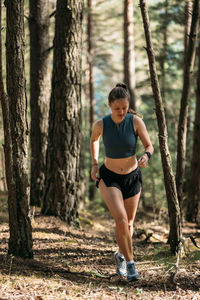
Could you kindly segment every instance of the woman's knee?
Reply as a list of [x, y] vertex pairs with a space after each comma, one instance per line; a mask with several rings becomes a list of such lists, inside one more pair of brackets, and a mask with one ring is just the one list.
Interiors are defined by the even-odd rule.
[[128, 220], [126, 217], [122, 216], [118, 217], [115, 219], [116, 226], [118, 229], [125, 230], [129, 227]]

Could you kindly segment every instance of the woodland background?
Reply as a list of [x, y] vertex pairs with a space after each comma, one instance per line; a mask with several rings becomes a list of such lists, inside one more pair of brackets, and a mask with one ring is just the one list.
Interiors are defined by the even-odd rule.
[[[148, 4], [151, 24], [151, 28], [153, 43], [157, 64], [157, 70], [162, 91], [162, 81], [164, 86], [163, 97], [168, 127], [169, 141], [169, 147], [172, 158], [173, 168], [175, 172], [176, 160], [176, 154], [177, 132], [181, 93], [183, 84], [184, 54], [185, 8], [185, 1], [171, 1], [166, 5], [167, 1], [149, 1]], [[109, 109], [107, 105], [107, 96], [109, 91], [116, 83], [124, 81], [123, 63], [123, 1], [111, 1], [94, 1], [93, 34], [94, 67], [95, 119], [102, 118], [105, 114], [109, 113]], [[135, 3], [134, 14], [134, 35], [135, 55], [136, 109], [138, 113], [142, 115], [148, 130], [155, 149], [155, 153], [150, 162], [150, 167], [143, 170], [143, 174], [144, 184], [142, 202], [144, 206], [149, 206], [155, 209], [167, 207], [167, 202], [166, 202], [158, 140], [158, 132], [154, 104], [149, 75], [148, 59], [146, 54], [144, 33], [141, 15], [138, 3]], [[86, 73], [87, 39], [86, 17], [87, 9], [85, 4], [85, 15], [83, 23], [83, 35], [82, 80], [83, 84], [82, 95], [83, 115], [82, 120], [83, 124], [82, 133], [84, 151], [82, 150], [84, 156], [85, 168], [85, 173], [89, 181], [90, 164], [89, 143], [89, 100], [86, 91]], [[195, 96], [198, 60], [196, 59], [191, 89], [188, 119], [187, 148], [186, 171], [184, 186], [185, 193], [187, 188], [190, 177], [190, 173], [193, 138], [193, 128], [195, 113], [196, 96]], [[30, 84], [29, 80], [30, 74], [30, 62], [29, 28], [27, 18], [25, 18], [25, 60], [26, 82], [27, 97], [29, 100]], [[1, 146], [1, 190], [6, 190], [3, 148]], [[3, 44], [5, 44], [5, 33], [6, 29], [5, 18], [5, 7], [3, 7], [2, 30]], [[53, 45], [54, 31], [54, 20], [50, 17], [50, 45]], [[29, 15], [28, 1], [25, 1], [25, 17]], [[55, 1], [50, 1], [50, 6], [49, 10], [53, 12], [56, 4]], [[3, 125], [1, 116], [1, 144], [3, 144]], [[3, 70], [5, 71], [5, 47], [3, 47], [3, 60], [4, 66]], [[100, 154], [100, 163], [103, 161], [104, 153], [102, 148]], [[143, 153], [143, 148], [139, 144], [138, 156]], [[30, 122], [30, 103], [28, 108], [29, 124]], [[183, 203], [186, 204], [186, 192]], [[6, 80], [6, 75], [4, 71], [4, 80]], [[50, 63], [52, 68], [52, 57]]]
[[[8, 226], [7, 212], [8, 208], [5, 165], [3, 120], [2, 111], [0, 111], [0, 175], [1, 205], [2, 210], [1, 221], [1, 247], [2, 282], [6, 286], [2, 295], [12, 299], [8, 292], [9, 288], [17, 295], [32, 299], [59, 299], [84, 298], [83, 288], [86, 292], [86, 299], [97, 297], [101, 299], [144, 299], [159, 299], [165, 297], [169, 299], [179, 299], [179, 294], [186, 299], [198, 299], [199, 281], [199, 251], [188, 243], [188, 250], [179, 275], [178, 270], [179, 258], [172, 258], [167, 244], [168, 238], [167, 233], [169, 229], [168, 208], [159, 143], [156, 111], [151, 83], [145, 36], [139, 2], [112, 0], [107, 1], [95, 0], [85, 1], [82, 22], [81, 1], [69, 1], [71, 9], [77, 12], [77, 26], [70, 29], [77, 42], [76, 47], [63, 45], [71, 59], [69, 63], [72, 71], [68, 78], [80, 84], [75, 88], [76, 98], [71, 90], [63, 99], [71, 101], [67, 107], [55, 100], [58, 95], [57, 82], [61, 82], [66, 69], [55, 68], [62, 65], [60, 38], [64, 35], [69, 45], [70, 41], [64, 32], [68, 25], [62, 18], [62, 0], [58, 13], [55, 0], [49, 0], [47, 12], [49, 41], [46, 45], [48, 54], [48, 68], [44, 71], [46, 78], [43, 84], [43, 91], [47, 100], [43, 107], [43, 127], [48, 127], [48, 104], [51, 98], [51, 105], [55, 108], [58, 102], [58, 109], [69, 116], [69, 132], [73, 155], [67, 150], [62, 142], [62, 135], [57, 137], [54, 131], [53, 121], [49, 123], [49, 136], [53, 136], [49, 146], [47, 158], [44, 152], [42, 160], [47, 162], [47, 177], [40, 176], [34, 168], [35, 159], [42, 154], [38, 144], [47, 144], [46, 133], [42, 137], [40, 141], [34, 131], [34, 123], [38, 122], [32, 117], [35, 87], [34, 82], [36, 76], [31, 72], [37, 64], [37, 51], [31, 67], [30, 62], [31, 45], [30, 40], [31, 23], [30, 8], [34, 1], [24, 1], [25, 50], [24, 55], [29, 136], [28, 151], [28, 173], [31, 189], [29, 203], [25, 204], [25, 212], [30, 203], [31, 210], [29, 215], [33, 230], [33, 253], [30, 234], [27, 250], [15, 250], [15, 240], [13, 235], [18, 225]], [[107, 103], [107, 95], [117, 82], [126, 82], [134, 95], [133, 105], [138, 113], [142, 115], [154, 146], [154, 153], [147, 168], [143, 169], [143, 189], [135, 232], [135, 255], [142, 267], [143, 281], [133, 288], [116, 279], [109, 271], [112, 265], [111, 255], [114, 248], [114, 237], [107, 231], [112, 225], [104, 203], [90, 178], [91, 162], [89, 144], [92, 123], [110, 112]], [[156, 66], [163, 102], [168, 134], [168, 143], [174, 175], [177, 167], [178, 128], [183, 87], [187, 62], [186, 55], [194, 4], [198, 6], [196, 14], [199, 19], [200, 1], [186, 1], [166, 0], [158, 1], [148, 0], [148, 8], [152, 38], [156, 62]], [[183, 233], [186, 240], [191, 236], [198, 242], [199, 236], [200, 173], [199, 154], [197, 150], [194, 161], [194, 149], [200, 149], [200, 140], [195, 138], [194, 131], [195, 125], [199, 133], [199, 105], [200, 99], [199, 36], [197, 30], [191, 38], [195, 42], [196, 56], [194, 63], [194, 69], [190, 69], [191, 80], [188, 101], [187, 127], [185, 169], [181, 204]], [[124, 37], [124, 8], [130, 4], [131, 20], [127, 21], [132, 27], [130, 34], [134, 47], [131, 53], [132, 63], [127, 75], [124, 66], [128, 55]], [[1, 1], [2, 13], [2, 73], [4, 84], [10, 80], [6, 72], [6, 8]], [[23, 283], [17, 278], [18, 274], [36, 276], [55, 280], [55, 289], [49, 290], [47, 280], [44, 287], [40, 282], [36, 284], [37, 288], [28, 294], [29, 281], [23, 278]], [[57, 150], [57, 159], [63, 164], [66, 174], [70, 174], [63, 182], [59, 181], [56, 171], [51, 163]], [[62, 189], [63, 202], [48, 202], [48, 192], [55, 189], [55, 199], [60, 197]], [[191, 193], [194, 189], [195, 206], [192, 214], [190, 210]], [[104, 161], [104, 151], [101, 142], [99, 165]], [[137, 153], [138, 157], [144, 153], [143, 145], [139, 142]], [[29, 257], [23, 268], [19, 268], [21, 262], [19, 257]], [[144, 242], [147, 252], [140, 258], [139, 252], [144, 251]], [[86, 258], [94, 264], [91, 272]], [[70, 118], [72, 113], [77, 117], [76, 124]], [[82, 42], [80, 42], [80, 31], [76, 28], [82, 28]], [[57, 251], [49, 249], [52, 242]], [[104, 255], [103, 248], [106, 248], [108, 259]], [[8, 237], [8, 230], [12, 231], [10, 241]], [[54, 117], [53, 113], [49, 114], [50, 122]], [[60, 114], [56, 123], [64, 117]], [[6, 256], [7, 251], [15, 256]], [[96, 254], [98, 264], [93, 260]], [[47, 2], [38, 0], [45, 6]], [[78, 66], [82, 59], [82, 69]], [[45, 239], [49, 243], [46, 250]], [[152, 281], [148, 281], [148, 276], [152, 276]], [[195, 184], [190, 180], [195, 177]], [[150, 267], [150, 274], [145, 272]], [[169, 273], [172, 268], [176, 273]], [[56, 175], [49, 176], [50, 171]], [[82, 261], [77, 252], [81, 253]], [[55, 25], [56, 17], [59, 22]], [[10, 4], [4, 2], [8, 8]], [[180, 284], [184, 281], [185, 287]], [[102, 263], [105, 268], [101, 270]], [[157, 249], [155, 254], [152, 249]], [[100, 240], [102, 244], [98, 246]]]

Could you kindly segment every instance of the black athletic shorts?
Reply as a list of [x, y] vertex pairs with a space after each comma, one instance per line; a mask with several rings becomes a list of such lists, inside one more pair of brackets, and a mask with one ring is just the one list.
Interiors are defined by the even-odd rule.
[[106, 168], [104, 164], [100, 167], [99, 171], [100, 173], [100, 177], [99, 179], [96, 183], [97, 188], [100, 181], [102, 179], [107, 187], [115, 187], [119, 189], [122, 193], [123, 197], [123, 199], [126, 199], [134, 196], [140, 192], [142, 185], [142, 176], [140, 168], [138, 167], [134, 170], [131, 172], [127, 174], [118, 174]]

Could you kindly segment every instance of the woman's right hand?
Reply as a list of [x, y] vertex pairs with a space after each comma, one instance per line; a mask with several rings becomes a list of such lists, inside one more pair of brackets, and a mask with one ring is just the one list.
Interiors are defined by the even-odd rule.
[[98, 180], [100, 177], [98, 165], [93, 165], [92, 168], [91, 173], [91, 177], [94, 181], [98, 181]]

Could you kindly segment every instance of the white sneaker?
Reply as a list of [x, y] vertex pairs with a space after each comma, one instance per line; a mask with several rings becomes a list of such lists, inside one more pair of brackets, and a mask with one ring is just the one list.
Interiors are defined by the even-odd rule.
[[127, 274], [127, 268], [126, 261], [125, 257], [120, 255], [119, 252], [115, 252], [114, 257], [116, 265], [116, 271], [118, 275], [122, 276], [126, 276]]

